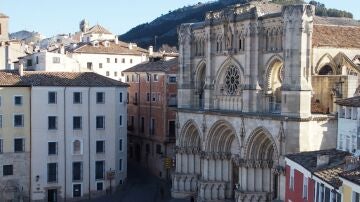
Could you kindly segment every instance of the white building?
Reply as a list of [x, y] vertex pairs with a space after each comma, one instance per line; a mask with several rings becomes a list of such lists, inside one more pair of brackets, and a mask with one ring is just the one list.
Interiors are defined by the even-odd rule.
[[[44, 51], [34, 53], [20, 58], [20, 62], [24, 65], [25, 70], [47, 71], [52, 72], [78, 72], [89, 71], [86, 69], [82, 70], [78, 61], [64, 54], [65, 53], [60, 51], [54, 52], [49, 52], [45, 50], [42, 50]], [[18, 62], [15, 66], [15, 68], [17, 68], [19, 64]]]
[[357, 97], [353, 97], [336, 101], [339, 106], [338, 115], [338, 132], [337, 149], [351, 152], [355, 154], [360, 154], [360, 141], [359, 137], [360, 131], [360, 120], [358, 115], [360, 112], [360, 96], [355, 96]]
[[140, 48], [135, 44], [129, 43], [125, 43], [117, 40], [113, 41], [96, 41], [98, 40], [87, 43], [82, 43], [75, 45], [67, 50], [67, 55], [72, 58], [78, 61], [81, 69], [87, 69], [95, 72], [102, 75], [116, 80], [125, 81], [122, 71], [138, 64], [144, 62], [148, 61], [148, 51], [144, 49]]
[[[0, 75], [2, 84], [8, 84], [14, 86], [27, 86], [31, 87], [30, 102], [30, 113], [23, 116], [31, 116], [31, 162], [30, 181], [31, 187], [30, 194], [31, 200], [57, 201], [66, 198], [87, 199], [104, 192], [111, 187], [114, 191], [116, 186], [123, 183], [127, 176], [127, 130], [126, 126], [127, 118], [126, 104], [127, 84], [107, 78], [91, 72], [84, 73], [27, 71], [23, 72], [3, 71]], [[111, 182], [109, 176], [113, 174]]]

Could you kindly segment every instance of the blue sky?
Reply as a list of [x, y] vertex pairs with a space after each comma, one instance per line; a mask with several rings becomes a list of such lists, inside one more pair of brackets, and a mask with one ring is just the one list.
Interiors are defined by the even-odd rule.
[[[107, 28], [115, 34], [122, 34], [138, 24], [149, 22], [162, 14], [166, 14], [170, 11], [184, 6], [207, 1], [197, 0], [114, 0], [23, 0], [0, 0], [0, 11], [10, 16], [10, 31], [12, 32], [25, 29], [31, 31], [37, 31], [47, 36], [51, 36], [60, 33], [72, 33], [78, 30], [79, 22], [84, 18], [88, 20], [91, 26], [98, 23]], [[335, 8], [352, 12], [356, 19], [360, 19], [360, 4], [359, 0], [346, 0], [342, 1], [336, 0], [318, 0], [329, 8]]]

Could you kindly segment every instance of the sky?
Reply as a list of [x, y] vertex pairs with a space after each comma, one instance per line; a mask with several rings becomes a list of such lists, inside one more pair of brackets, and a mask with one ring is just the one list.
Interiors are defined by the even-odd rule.
[[[10, 17], [9, 28], [11, 33], [22, 30], [36, 31], [48, 37], [58, 34], [72, 33], [79, 30], [79, 22], [83, 19], [87, 19], [91, 26], [98, 23], [102, 25], [114, 34], [122, 34], [134, 27], [143, 23], [150, 22], [161, 15], [181, 7], [195, 4], [199, 2], [208, 2], [208, 0], [124, 0], [0, 0], [0, 11]], [[349, 11], [353, 13], [355, 19], [360, 19], [360, 0], [317, 0], [325, 4], [327, 8], [334, 8]]]

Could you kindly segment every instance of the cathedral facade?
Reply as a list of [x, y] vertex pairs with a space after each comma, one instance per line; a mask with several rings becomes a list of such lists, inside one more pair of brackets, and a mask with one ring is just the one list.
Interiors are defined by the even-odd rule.
[[[246, 4], [233, 6], [217, 12], [208, 12], [203, 23], [183, 24], [178, 29], [180, 54], [179, 61], [178, 102], [176, 150], [176, 172], [173, 177], [172, 196], [176, 198], [196, 198], [200, 201], [233, 201], [242, 202], [284, 200], [285, 180], [284, 155], [297, 152], [331, 148], [335, 148], [337, 124], [333, 102], [340, 98], [352, 96], [357, 91], [359, 70], [357, 53], [360, 55], [359, 24], [351, 20], [315, 17], [315, 7], [307, 4], [282, 6], [265, 1], [252, 1]], [[346, 32], [346, 36], [340, 36]]]

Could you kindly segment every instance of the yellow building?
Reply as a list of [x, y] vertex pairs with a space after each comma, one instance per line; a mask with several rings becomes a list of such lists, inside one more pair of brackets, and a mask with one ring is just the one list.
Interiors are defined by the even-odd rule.
[[357, 168], [352, 170], [344, 172], [341, 174], [340, 175], [340, 179], [342, 182], [342, 201], [345, 202], [359, 202], [360, 200], [360, 168]]
[[31, 144], [30, 139], [30, 88], [20, 84], [9, 86], [0, 82], [0, 191], [0, 201], [10, 201], [16, 198], [22, 198], [26, 201], [29, 195], [30, 173], [30, 148]]

